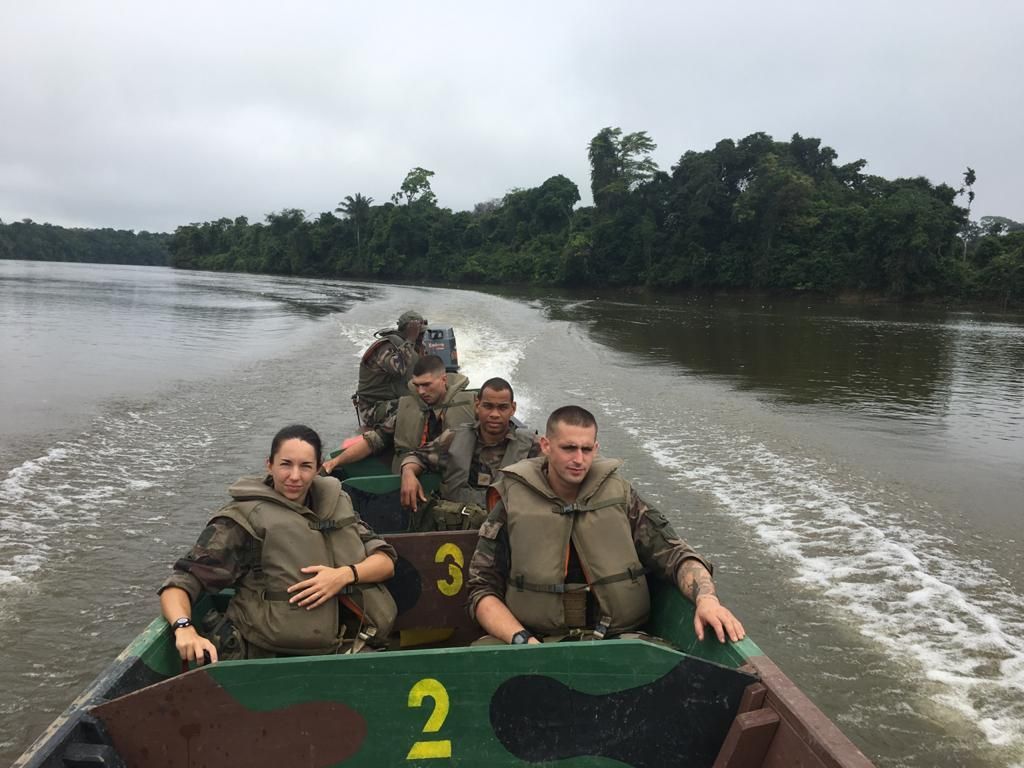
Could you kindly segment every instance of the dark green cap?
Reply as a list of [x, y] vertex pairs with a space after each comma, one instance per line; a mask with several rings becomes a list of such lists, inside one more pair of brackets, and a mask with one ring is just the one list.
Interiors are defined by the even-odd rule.
[[418, 312], [410, 310], [403, 313], [399, 318], [397, 324], [398, 329], [401, 330], [411, 323], [415, 322], [419, 322], [426, 325], [426, 319]]

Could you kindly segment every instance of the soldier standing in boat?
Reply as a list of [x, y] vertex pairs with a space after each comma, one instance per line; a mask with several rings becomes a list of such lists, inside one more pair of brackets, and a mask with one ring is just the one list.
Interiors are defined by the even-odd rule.
[[398, 399], [407, 394], [407, 385], [412, 375], [412, 371], [423, 350], [422, 342], [427, 323], [420, 313], [410, 310], [399, 316], [396, 329], [382, 329], [375, 333], [376, 340], [364, 353], [360, 361], [357, 390], [353, 398], [361, 428], [367, 430], [372, 429], [396, 412]]
[[745, 635], [741, 622], [718, 600], [710, 564], [680, 538], [662, 514], [647, 505], [617, 471], [622, 461], [597, 457], [597, 424], [591, 412], [577, 406], [564, 406], [551, 413], [541, 443], [542, 456], [506, 466], [492, 490], [494, 504], [483, 527], [469, 569], [469, 613], [490, 636], [487, 640], [518, 644], [554, 641], [570, 637], [601, 639], [633, 632], [647, 621], [651, 609], [646, 573], [674, 584], [695, 606], [694, 628], [700, 641], [709, 626], [721, 642], [741, 640]]
[[[412, 531], [478, 529], [486, 518], [486, 492], [503, 467], [540, 454], [539, 437], [525, 429], [518, 429], [513, 421], [516, 408], [512, 386], [504, 379], [495, 377], [484, 382], [474, 400], [476, 422], [448, 428], [436, 439], [407, 454], [401, 464], [401, 504], [413, 512]], [[443, 479], [437, 496], [427, 499], [418, 477], [424, 470], [439, 473]]]
[[339, 467], [394, 449], [392, 471], [398, 473], [403, 455], [437, 438], [446, 427], [473, 422], [475, 418], [473, 393], [466, 391], [469, 379], [460, 373], [447, 373], [443, 359], [435, 355], [427, 355], [416, 361], [405, 395], [399, 399], [394, 410], [372, 429], [365, 431], [354, 440], [345, 440], [342, 452], [324, 462], [323, 471], [329, 474]]

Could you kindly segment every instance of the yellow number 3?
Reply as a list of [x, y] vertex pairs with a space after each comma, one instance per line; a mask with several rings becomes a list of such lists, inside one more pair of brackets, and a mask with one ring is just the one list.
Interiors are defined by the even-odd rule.
[[459, 593], [463, 585], [463, 573], [464, 559], [461, 549], [453, 543], [447, 543], [440, 546], [435, 555], [434, 561], [439, 564], [450, 558], [452, 562], [448, 562], [449, 580], [437, 579], [437, 585], [440, 592], [446, 596], [451, 597]]
[[[417, 682], [410, 690], [408, 698], [408, 706], [417, 708], [422, 705], [424, 698], [428, 697], [434, 700], [434, 708], [423, 729], [423, 733], [437, 733], [443, 725], [449, 711], [449, 697], [445, 688], [437, 679], [426, 678]], [[446, 739], [418, 741], [413, 744], [407, 755], [407, 760], [438, 758], [451, 758], [451, 741]]]

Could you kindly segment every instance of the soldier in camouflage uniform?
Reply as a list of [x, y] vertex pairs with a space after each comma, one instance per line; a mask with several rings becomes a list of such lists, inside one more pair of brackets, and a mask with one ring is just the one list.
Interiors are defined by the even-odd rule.
[[398, 474], [400, 458], [404, 453], [437, 438], [447, 425], [467, 423], [473, 420], [473, 396], [465, 390], [469, 382], [466, 376], [458, 373], [447, 373], [442, 359], [435, 355], [427, 355], [417, 360], [405, 396], [399, 399], [395, 410], [373, 428], [343, 443], [341, 452], [324, 462], [323, 470], [327, 475], [341, 467], [394, 449], [393, 472]]
[[422, 351], [422, 339], [426, 326], [426, 319], [416, 311], [406, 311], [398, 318], [397, 329], [385, 329], [376, 332], [377, 339], [366, 351], [360, 361], [357, 391], [353, 397], [361, 428], [365, 430], [372, 429], [396, 413], [398, 399], [408, 393], [406, 387], [413, 369]]
[[[161, 611], [174, 630], [175, 643], [182, 659], [202, 662], [204, 651], [213, 660], [358, 651], [380, 632], [383, 640], [398, 613], [392, 597], [380, 583], [393, 576], [397, 552], [361, 521], [336, 479], [316, 477], [321, 449], [320, 437], [308, 427], [293, 424], [275, 435], [267, 465], [267, 477], [243, 477], [229, 489], [234, 500], [214, 514], [190, 552], [176, 563], [160, 590]], [[193, 618], [191, 610], [203, 592], [214, 594], [227, 587], [237, 588], [226, 613]]]
[[[512, 387], [505, 379], [495, 377], [484, 382], [475, 397], [476, 423], [447, 428], [438, 438], [407, 454], [401, 464], [401, 504], [412, 511], [411, 530], [428, 531], [478, 528], [487, 516], [485, 507], [487, 489], [503, 467], [523, 459], [540, 455], [539, 437], [525, 429], [519, 430], [512, 421], [516, 408]], [[426, 469], [442, 476], [441, 489], [428, 500], [417, 477]]]
[[601, 638], [633, 631], [647, 620], [650, 608], [645, 573], [672, 583], [695, 604], [695, 632], [703, 640], [705, 627], [711, 627], [720, 642], [741, 640], [745, 634], [741, 623], [717, 600], [711, 565], [680, 538], [662, 514], [645, 503], [628, 482], [617, 476], [618, 461], [595, 458], [597, 425], [591, 413], [574, 405], [553, 411], [541, 440], [542, 458], [526, 460], [504, 468], [501, 479], [491, 488], [499, 497], [480, 531], [479, 543], [469, 566], [469, 612], [493, 640], [520, 645], [570, 636]]

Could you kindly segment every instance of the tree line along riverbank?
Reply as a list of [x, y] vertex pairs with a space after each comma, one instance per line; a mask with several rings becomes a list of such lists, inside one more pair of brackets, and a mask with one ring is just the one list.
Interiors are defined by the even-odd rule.
[[837, 165], [838, 153], [817, 139], [795, 135], [785, 142], [757, 132], [739, 140], [723, 139], [708, 151], [686, 151], [669, 171], [659, 169], [650, 155], [657, 146], [646, 133], [604, 127], [588, 144], [593, 205], [580, 207], [579, 187], [564, 175], [554, 175], [533, 188], [514, 190], [462, 212], [440, 206], [431, 186], [432, 170], [413, 168], [389, 200], [382, 202], [354, 191], [332, 209], [310, 217], [301, 209], [284, 209], [251, 224], [245, 216], [179, 226], [171, 236], [98, 230], [71, 230], [23, 222], [0, 226], [0, 258], [55, 258], [65, 237], [68, 253], [96, 253], [81, 244], [109, 241], [119, 263], [165, 263], [178, 268], [380, 280], [489, 284], [507, 283], [591, 287], [640, 286], [656, 290], [804, 292], [832, 295], [859, 293], [895, 298], [991, 302], [1007, 308], [1024, 305], [1024, 226], [1007, 217], [983, 216], [978, 223], [969, 219], [976, 174], [968, 167], [958, 188], [921, 177], [889, 179], [866, 173], [866, 160]]

